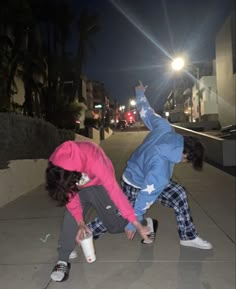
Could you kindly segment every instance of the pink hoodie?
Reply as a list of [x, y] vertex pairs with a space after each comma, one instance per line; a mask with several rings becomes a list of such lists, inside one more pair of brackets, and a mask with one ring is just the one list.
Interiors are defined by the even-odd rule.
[[[111, 199], [120, 211], [123, 217], [131, 223], [137, 219], [134, 210], [123, 192], [117, 182], [113, 166], [109, 158], [105, 154], [103, 150], [97, 145], [95, 143], [83, 141], [66, 141], [56, 148], [56, 149], [49, 159], [53, 164], [69, 171], [73, 171], [82, 172], [88, 175], [90, 181], [82, 187], [87, 187], [97, 185], [101, 185], [105, 188]], [[78, 193], [73, 198], [72, 196], [66, 207], [78, 222], [83, 219], [83, 212]]]

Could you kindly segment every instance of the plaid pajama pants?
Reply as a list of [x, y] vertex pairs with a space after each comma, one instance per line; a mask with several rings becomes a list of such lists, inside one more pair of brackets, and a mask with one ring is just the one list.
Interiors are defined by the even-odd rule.
[[[167, 186], [158, 197], [156, 201], [167, 207], [174, 209], [177, 223], [177, 227], [179, 236], [181, 240], [191, 240], [197, 237], [197, 232], [194, 226], [190, 211], [185, 188], [176, 182], [171, 180]], [[94, 239], [98, 239], [101, 236], [107, 231], [101, 220], [99, 218], [95, 218], [95, 219], [87, 224], [93, 233]], [[140, 189], [135, 188], [121, 180], [121, 186], [123, 191], [127, 197], [132, 206], [134, 207], [135, 201], [138, 193]], [[121, 214], [118, 210], [116, 214]]]

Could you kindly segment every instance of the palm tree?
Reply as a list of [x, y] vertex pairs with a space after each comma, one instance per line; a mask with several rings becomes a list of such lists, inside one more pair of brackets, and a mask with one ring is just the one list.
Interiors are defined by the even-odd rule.
[[17, 59], [16, 75], [21, 78], [24, 84], [25, 95], [24, 110], [24, 114], [31, 116], [35, 115], [40, 116], [40, 112], [39, 99], [40, 97], [42, 84], [46, 82], [47, 77], [46, 74], [46, 70], [47, 66], [44, 58], [42, 54], [42, 39], [40, 30], [38, 22], [35, 16], [33, 7], [31, 1], [25, 1], [25, 9], [24, 11], [27, 16], [23, 23], [24, 30], [24, 34], [22, 36], [22, 44], [18, 50], [16, 61]]
[[8, 3], [10, 4], [10, 8], [9, 12], [8, 19], [10, 34], [13, 40], [13, 46], [11, 51], [11, 55], [9, 65], [9, 73], [7, 85], [7, 93], [10, 98], [11, 96], [12, 84], [13, 84], [19, 62], [19, 57], [20, 51], [22, 47], [26, 38], [27, 29], [28, 23], [32, 22], [32, 12], [28, 1], [26, 0], [14, 1], [12, 0]]
[[16, 63], [17, 53], [21, 43], [22, 29], [22, 20], [21, 15], [18, 14], [18, 3], [15, 3], [15, 1], [10, 0], [8, 1], [3, 1], [1, 4], [0, 16], [1, 18], [0, 30], [1, 38], [0, 42], [1, 46], [0, 54], [1, 66], [1, 82], [2, 94], [1, 98], [3, 103], [5, 103], [8, 111], [10, 107], [11, 98], [13, 93], [14, 77], [17, 65]]
[[[6, 84], [4, 88], [4, 94], [8, 102], [8, 106], [10, 106], [12, 95], [18, 91], [15, 87], [14, 79], [16, 75], [21, 77], [24, 83], [25, 91], [25, 104], [27, 115], [33, 115], [33, 103], [32, 99], [33, 89], [32, 87], [36, 85], [30, 80], [36, 73], [40, 76], [45, 75], [42, 63], [41, 66], [41, 71], [38, 69], [35, 70], [32, 64], [34, 62], [38, 64], [42, 59], [39, 52], [41, 47], [39, 39], [39, 35], [33, 13], [30, 0], [17, 0], [19, 1], [9, 0], [2, 3], [1, 12], [2, 20], [1, 30], [2, 34], [1, 38], [5, 45], [3, 45], [0, 53], [2, 62], [5, 64]], [[38, 91], [36, 87], [34, 87], [34, 92]], [[33, 60], [34, 56], [36, 60]]]
[[7, 83], [9, 72], [9, 71], [10, 51], [12, 47], [12, 42], [10, 38], [6, 35], [4, 34], [0, 34], [0, 64], [1, 62], [0, 69], [0, 110], [5, 111], [3, 110], [8, 111], [10, 108], [10, 98], [7, 93]]
[[55, 8], [55, 4], [51, 1], [44, 0], [40, 2], [40, 9], [36, 9], [38, 12], [37, 18], [43, 23], [44, 31], [46, 32], [46, 36], [44, 40], [44, 55], [46, 56], [48, 65], [48, 86], [45, 90], [44, 101], [45, 116], [47, 120], [50, 120], [58, 108], [58, 103], [65, 104], [65, 96], [63, 90], [66, 69], [64, 68], [68, 66], [69, 59], [66, 52], [66, 48], [68, 41], [70, 33], [70, 27], [74, 17], [72, 12], [66, 0], [58, 1], [56, 9]]
[[95, 14], [90, 14], [87, 8], [86, 8], [81, 11], [78, 21], [78, 34], [79, 36], [78, 45], [76, 65], [75, 89], [74, 97], [79, 99], [81, 95], [81, 77], [83, 65], [85, 63], [87, 55], [88, 49], [94, 48], [93, 47], [91, 41], [90, 42], [91, 37], [99, 31], [98, 20], [98, 16]]
[[40, 100], [42, 96], [42, 88], [47, 79], [47, 75], [46, 71], [47, 67], [46, 63], [43, 57], [40, 53], [40, 49], [37, 54], [36, 47], [39, 47], [36, 41], [34, 44], [35, 39], [31, 36], [36, 33], [34, 33], [35, 29], [31, 29], [33, 30], [29, 33], [29, 42], [34, 42], [28, 48], [24, 50], [19, 53], [18, 62], [19, 63], [16, 75], [21, 78], [24, 84], [25, 95], [24, 96], [25, 100], [24, 105], [24, 114], [31, 116], [41, 116]]
[[[24, 112], [28, 115], [34, 115], [41, 116], [43, 111], [46, 115], [46, 119], [50, 119], [50, 113], [53, 113], [60, 107], [74, 101], [76, 93], [79, 97], [81, 90], [80, 76], [82, 71], [82, 67], [85, 61], [88, 49], [92, 47], [90, 40], [91, 36], [98, 31], [97, 15], [89, 13], [86, 8], [81, 12], [78, 21], [79, 41], [75, 66], [71, 66], [71, 61], [66, 52], [66, 47], [71, 26], [74, 16], [65, 0], [58, 1], [55, 10], [55, 1], [39, 0], [3, 0], [1, 3], [0, 18], [1, 16], [0, 31], [0, 59], [1, 63], [0, 72], [0, 106], [10, 107], [12, 95], [17, 92], [14, 82], [15, 76], [20, 77], [24, 83], [25, 95]], [[74, 75], [71, 80], [74, 80], [74, 90], [71, 98], [64, 94], [64, 80], [69, 70], [70, 76], [74, 71]], [[47, 31], [47, 37], [42, 37], [45, 36], [45, 31]], [[46, 30], [42, 32], [45, 27], [46, 22]]]

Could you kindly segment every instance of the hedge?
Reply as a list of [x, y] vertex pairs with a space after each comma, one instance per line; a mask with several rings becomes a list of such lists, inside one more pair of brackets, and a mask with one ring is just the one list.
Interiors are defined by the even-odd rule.
[[74, 139], [74, 132], [72, 131], [61, 129], [60, 130], [50, 123], [38, 118], [27, 117], [20, 114], [10, 113], [0, 113], [0, 168], [6, 168], [10, 160], [29, 159], [47, 159], [57, 146], [65, 140]]

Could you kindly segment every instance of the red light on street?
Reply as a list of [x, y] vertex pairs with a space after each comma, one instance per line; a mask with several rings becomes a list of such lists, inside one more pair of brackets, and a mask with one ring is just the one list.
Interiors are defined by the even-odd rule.
[[128, 123], [132, 123], [135, 122], [135, 119], [133, 111], [128, 111], [127, 113], [126, 111], [125, 118]]

